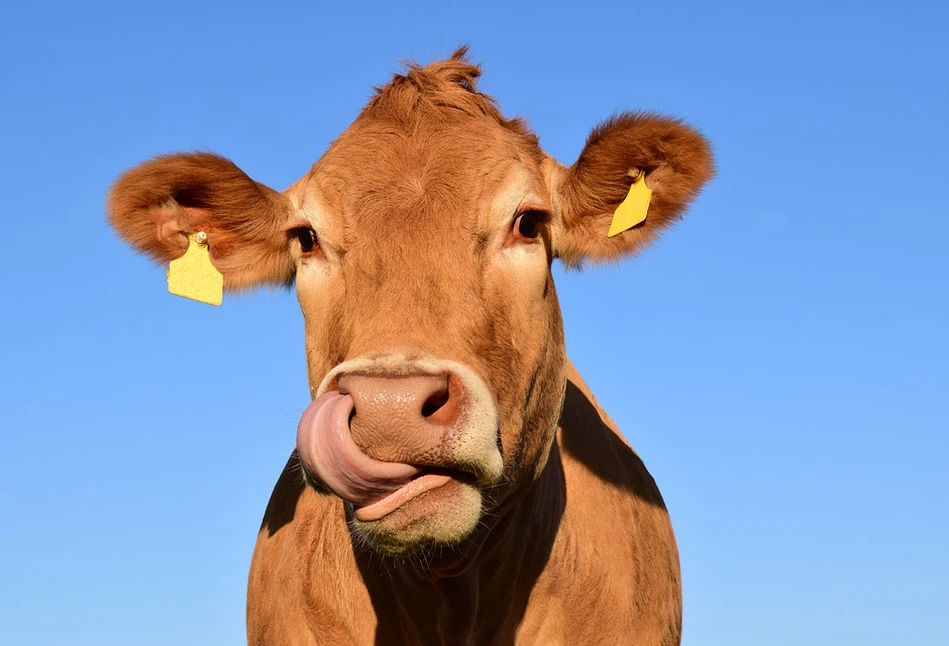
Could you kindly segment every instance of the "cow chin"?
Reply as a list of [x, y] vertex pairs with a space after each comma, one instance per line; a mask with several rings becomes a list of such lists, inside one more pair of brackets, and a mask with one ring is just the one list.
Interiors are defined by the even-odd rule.
[[434, 548], [455, 546], [463, 542], [478, 526], [482, 511], [482, 495], [476, 486], [452, 479], [446, 483], [411, 500], [389, 514], [377, 520], [367, 521], [360, 520], [350, 511], [350, 522], [353, 533], [378, 552], [392, 556], [407, 556]]

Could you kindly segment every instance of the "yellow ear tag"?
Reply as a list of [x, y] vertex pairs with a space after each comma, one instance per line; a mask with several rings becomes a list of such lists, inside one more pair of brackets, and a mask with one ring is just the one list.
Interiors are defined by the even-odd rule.
[[641, 172], [632, 184], [626, 197], [615, 211], [608, 233], [608, 237], [613, 237], [645, 221], [651, 198], [652, 190], [647, 187], [645, 181], [645, 172]]
[[169, 263], [167, 276], [169, 293], [217, 306], [222, 303], [223, 289], [223, 276], [213, 264], [210, 258], [207, 236], [205, 232], [199, 232], [189, 237], [189, 245], [185, 254]]

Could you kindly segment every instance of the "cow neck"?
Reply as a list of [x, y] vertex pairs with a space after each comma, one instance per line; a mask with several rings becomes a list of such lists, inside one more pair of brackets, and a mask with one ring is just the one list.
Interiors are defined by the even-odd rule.
[[[524, 614], [531, 591], [549, 559], [566, 504], [566, 488], [559, 447], [556, 440], [540, 477], [515, 501], [497, 516], [493, 526], [485, 527], [486, 536], [479, 542], [480, 548], [449, 561], [436, 557], [415, 562], [357, 558], [372, 599], [379, 616], [379, 634], [387, 634], [387, 628], [405, 634], [408, 641], [462, 643], [474, 636], [475, 626], [479, 643], [514, 629]], [[393, 606], [392, 601], [397, 599], [397, 610], [385, 610]]]

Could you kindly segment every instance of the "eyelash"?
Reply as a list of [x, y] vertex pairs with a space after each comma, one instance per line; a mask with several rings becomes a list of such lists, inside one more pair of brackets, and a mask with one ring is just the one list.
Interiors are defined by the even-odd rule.
[[514, 221], [512, 229], [515, 237], [519, 237], [525, 240], [535, 240], [540, 236], [542, 227], [549, 222], [550, 216], [544, 211], [533, 209], [529, 209], [518, 214]]
[[319, 240], [315, 231], [309, 227], [299, 227], [291, 230], [290, 234], [297, 239], [300, 244], [301, 248], [303, 254], [311, 253], [319, 248]]

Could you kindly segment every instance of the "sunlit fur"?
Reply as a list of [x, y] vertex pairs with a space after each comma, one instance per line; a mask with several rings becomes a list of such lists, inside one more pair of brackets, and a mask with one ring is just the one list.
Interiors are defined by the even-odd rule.
[[[595, 129], [577, 163], [567, 168], [546, 155], [524, 121], [506, 119], [476, 84], [480, 71], [460, 50], [451, 59], [409, 69], [378, 90], [364, 110], [307, 173], [281, 195], [254, 182], [226, 160], [203, 153], [162, 156], [122, 175], [109, 195], [110, 222], [132, 245], [162, 262], [182, 254], [189, 231], [208, 231], [212, 256], [230, 288], [294, 281], [306, 324], [307, 366], [312, 393], [334, 367], [345, 361], [400, 352], [458, 362], [487, 384], [497, 405], [503, 480], [484, 492], [477, 522], [429, 524], [419, 537], [403, 536], [403, 542], [429, 545], [410, 559], [392, 558], [371, 534], [351, 530], [351, 514], [337, 497], [302, 483], [294, 458], [275, 488], [255, 549], [248, 592], [248, 635], [252, 644], [493, 643], [554, 644], [678, 644], [682, 601], [677, 552], [667, 512], [652, 479], [566, 360], [562, 319], [549, 267], [558, 256], [570, 265], [616, 258], [639, 250], [678, 217], [713, 172], [708, 144], [678, 120], [642, 113], [619, 114]], [[655, 194], [646, 222], [614, 238], [606, 238], [610, 217], [639, 170]], [[511, 233], [521, 205], [548, 214], [537, 240], [523, 240]], [[302, 225], [317, 230], [320, 248], [304, 255], [291, 232]]]

